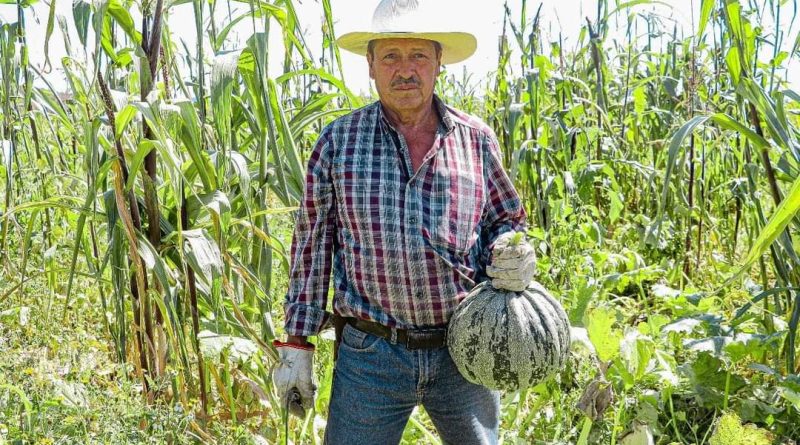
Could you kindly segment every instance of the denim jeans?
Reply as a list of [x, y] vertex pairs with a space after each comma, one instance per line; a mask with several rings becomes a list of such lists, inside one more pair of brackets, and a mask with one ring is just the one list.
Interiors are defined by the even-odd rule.
[[413, 408], [419, 404], [425, 408], [445, 444], [482, 445], [496, 444], [498, 439], [499, 409], [500, 396], [498, 392], [466, 381], [457, 370], [446, 347], [426, 350], [409, 350], [403, 345], [395, 344], [347, 325], [344, 329], [335, 367], [325, 440], [326, 445], [369, 445], [398, 444]]

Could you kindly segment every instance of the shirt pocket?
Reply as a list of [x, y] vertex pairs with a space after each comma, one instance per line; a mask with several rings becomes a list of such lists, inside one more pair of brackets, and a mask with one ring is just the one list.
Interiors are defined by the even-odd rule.
[[381, 190], [385, 188], [379, 181], [370, 179], [365, 166], [343, 165], [335, 168], [335, 180], [341, 215], [341, 220], [344, 227], [358, 244], [368, 243], [376, 231], [380, 230], [382, 216], [381, 195]]
[[477, 231], [482, 213], [483, 205], [482, 180], [469, 172], [453, 171], [448, 171], [440, 174], [435, 178], [431, 200], [431, 223], [428, 237], [431, 243], [435, 247], [447, 250], [458, 255], [465, 255], [473, 246], [477, 238]]

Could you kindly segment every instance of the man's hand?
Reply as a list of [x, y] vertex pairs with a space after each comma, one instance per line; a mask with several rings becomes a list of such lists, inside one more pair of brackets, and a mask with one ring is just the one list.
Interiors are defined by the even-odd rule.
[[507, 232], [498, 237], [493, 248], [491, 262], [486, 271], [487, 275], [492, 278], [492, 287], [518, 292], [525, 290], [532, 279], [536, 267], [535, 250], [525, 241], [523, 233]]
[[273, 382], [283, 406], [288, 407], [289, 412], [300, 417], [304, 417], [306, 410], [312, 408], [316, 389], [314, 381], [312, 361], [314, 350], [314, 345], [309, 343], [301, 344], [297, 342], [281, 342], [276, 339], [273, 343], [278, 352], [280, 362], [273, 372]]

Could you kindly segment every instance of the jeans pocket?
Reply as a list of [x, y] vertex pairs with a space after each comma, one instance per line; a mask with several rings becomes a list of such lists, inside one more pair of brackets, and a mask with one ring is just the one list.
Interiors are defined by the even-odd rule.
[[370, 352], [376, 350], [379, 342], [382, 338], [359, 330], [347, 323], [344, 328], [342, 336], [342, 340], [340, 346], [344, 346], [352, 350], [359, 352]]

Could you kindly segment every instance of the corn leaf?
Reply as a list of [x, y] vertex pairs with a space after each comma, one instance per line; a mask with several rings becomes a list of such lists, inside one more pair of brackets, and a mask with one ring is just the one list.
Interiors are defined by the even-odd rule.
[[740, 268], [728, 279], [723, 287], [727, 285], [733, 280], [743, 273], [749, 266], [761, 256], [780, 235], [800, 210], [800, 177], [794, 181], [789, 193], [775, 210], [767, 223], [764, 227], [745, 258], [742, 262]]
[[220, 250], [216, 243], [208, 234], [204, 229], [183, 230], [182, 232], [185, 243], [184, 251], [187, 260], [192, 268], [205, 283], [210, 285], [215, 277], [221, 274], [223, 265]]
[[[39, 0], [23, 0], [19, 3], [21, 7], [25, 8], [33, 5], [39, 2], [37, 1]], [[0, 4], [17, 5], [17, 0], [0, 0]]]
[[82, 0], [78, 0], [73, 3], [72, 12], [73, 10], [73, 18], [77, 32], [81, 45], [85, 47], [87, 38], [89, 21], [91, 14], [91, 3]]
[[108, 8], [107, 12], [111, 16], [130, 39], [137, 44], [141, 44], [142, 38], [141, 34], [136, 30], [135, 23], [128, 9], [118, 0], [110, 0], [108, 3]]
[[697, 34], [698, 39], [702, 38], [706, 27], [708, 23], [715, 4], [717, 0], [702, 0], [701, 7], [701, 14], [699, 22], [699, 26]]
[[751, 103], [756, 107], [760, 115], [764, 117], [770, 131], [782, 148], [792, 148], [791, 139], [789, 134], [788, 123], [780, 118], [774, 102], [768, 97], [762, 88], [749, 78], [745, 78], [738, 84], [738, 92]]

